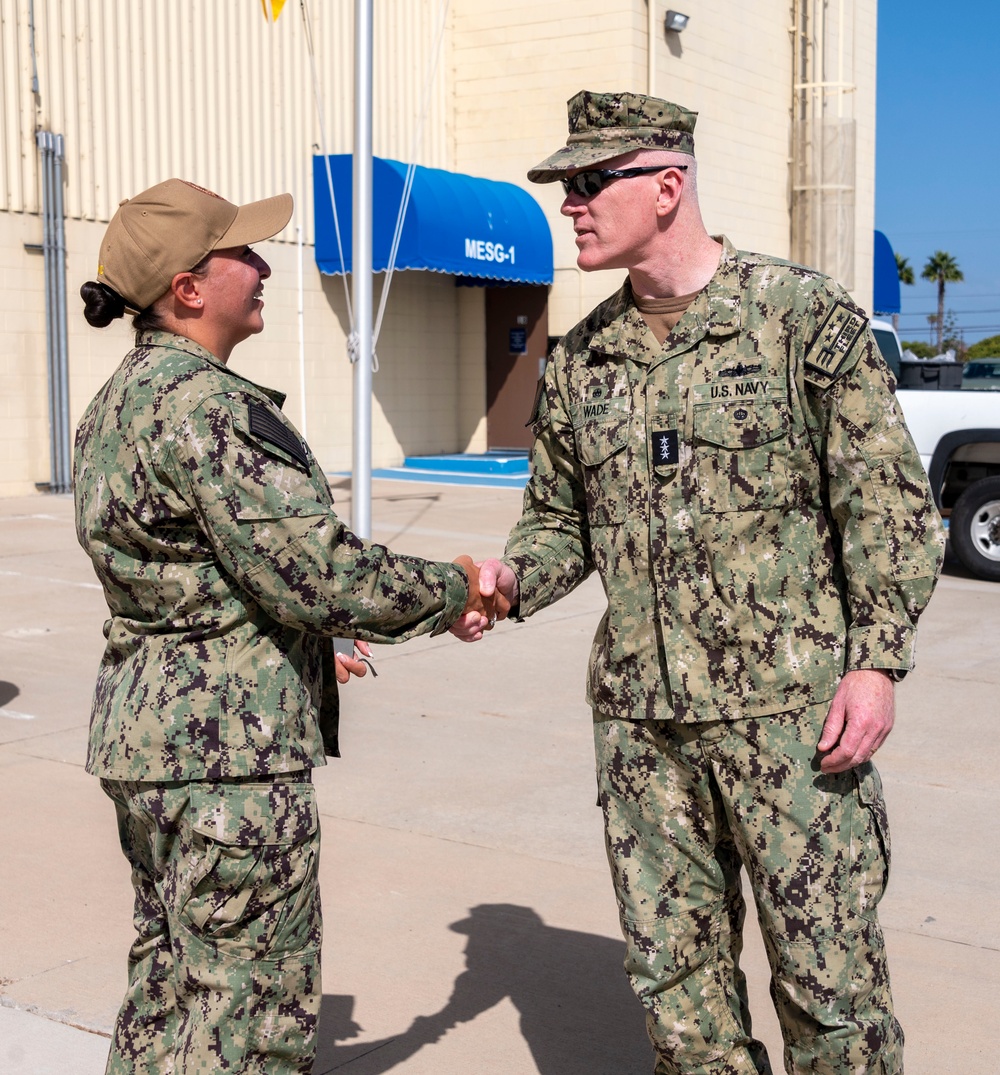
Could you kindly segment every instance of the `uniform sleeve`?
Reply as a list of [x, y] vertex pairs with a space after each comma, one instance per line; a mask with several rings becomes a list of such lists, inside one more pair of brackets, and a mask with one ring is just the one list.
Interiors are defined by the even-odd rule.
[[847, 670], [875, 668], [904, 672], [913, 666], [916, 624], [933, 591], [943, 561], [944, 533], [920, 459], [894, 394], [894, 384], [863, 315], [843, 296], [825, 305], [817, 322], [820, 326], [802, 358], [797, 377], [815, 435], [814, 441], [826, 474], [830, 511], [837, 529], [849, 611]]
[[399, 641], [416, 635], [442, 633], [462, 614], [469, 589], [466, 575], [458, 566], [399, 555], [354, 535], [335, 514], [326, 482], [311, 452], [275, 410], [258, 402], [212, 397], [191, 412], [169, 438], [160, 463], [165, 475], [190, 507], [227, 574], [275, 620], [298, 629], [380, 643]]
[[519, 618], [526, 617], [572, 591], [593, 569], [583, 479], [573, 446], [573, 431], [558, 389], [556, 372], [565, 356], [561, 343], [548, 361], [531, 422], [535, 437], [532, 449], [531, 477], [525, 491], [522, 516], [510, 533], [504, 557], [518, 577], [520, 598]]

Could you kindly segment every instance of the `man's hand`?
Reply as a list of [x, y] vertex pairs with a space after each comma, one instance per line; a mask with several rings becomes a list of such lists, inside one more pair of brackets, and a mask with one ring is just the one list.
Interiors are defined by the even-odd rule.
[[[353, 654], [349, 655], [338, 652], [335, 656], [336, 677], [339, 684], [346, 684], [352, 675], [360, 678], [366, 675], [369, 665], [364, 661], [356, 658]], [[354, 647], [356, 651], [366, 657], [371, 658], [371, 651], [368, 643], [360, 640], [354, 640]]]
[[490, 559], [475, 565], [477, 571], [477, 588], [487, 616], [485, 620], [469, 610], [449, 629], [461, 641], [472, 642], [481, 639], [485, 631], [491, 630], [496, 621], [507, 618], [510, 609], [519, 599], [517, 578], [509, 566], [496, 559]]
[[480, 573], [479, 580], [480, 591], [484, 596], [493, 598], [497, 619], [503, 620], [508, 616], [511, 607], [519, 602], [519, 588], [517, 578], [510, 566], [494, 557], [479, 564]]
[[819, 751], [827, 755], [821, 759], [821, 770], [826, 773], [842, 772], [870, 760], [889, 734], [894, 722], [894, 682], [882, 671], [867, 669], [851, 671], [845, 674], [832, 701], [818, 746]]

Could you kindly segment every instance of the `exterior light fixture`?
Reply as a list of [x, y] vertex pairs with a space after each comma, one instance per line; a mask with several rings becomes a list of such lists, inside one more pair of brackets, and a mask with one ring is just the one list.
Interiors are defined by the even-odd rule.
[[673, 10], [667, 9], [665, 17], [665, 31], [678, 33], [682, 32], [686, 27], [689, 20], [689, 16]]

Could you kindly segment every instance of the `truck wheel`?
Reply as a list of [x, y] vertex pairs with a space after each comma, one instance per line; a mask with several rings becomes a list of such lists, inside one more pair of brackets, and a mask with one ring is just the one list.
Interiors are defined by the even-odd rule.
[[961, 494], [952, 510], [949, 527], [949, 537], [956, 555], [965, 568], [978, 577], [1000, 582], [1000, 477], [994, 476], [976, 481]]

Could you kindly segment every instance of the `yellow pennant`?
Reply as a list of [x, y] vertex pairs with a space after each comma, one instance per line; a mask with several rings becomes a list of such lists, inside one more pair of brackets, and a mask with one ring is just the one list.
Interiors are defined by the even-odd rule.
[[271, 15], [269, 21], [276, 21], [280, 14], [285, 4], [285, 0], [261, 0], [262, 9], [266, 18], [268, 18], [268, 4], [270, 5], [271, 11]]

